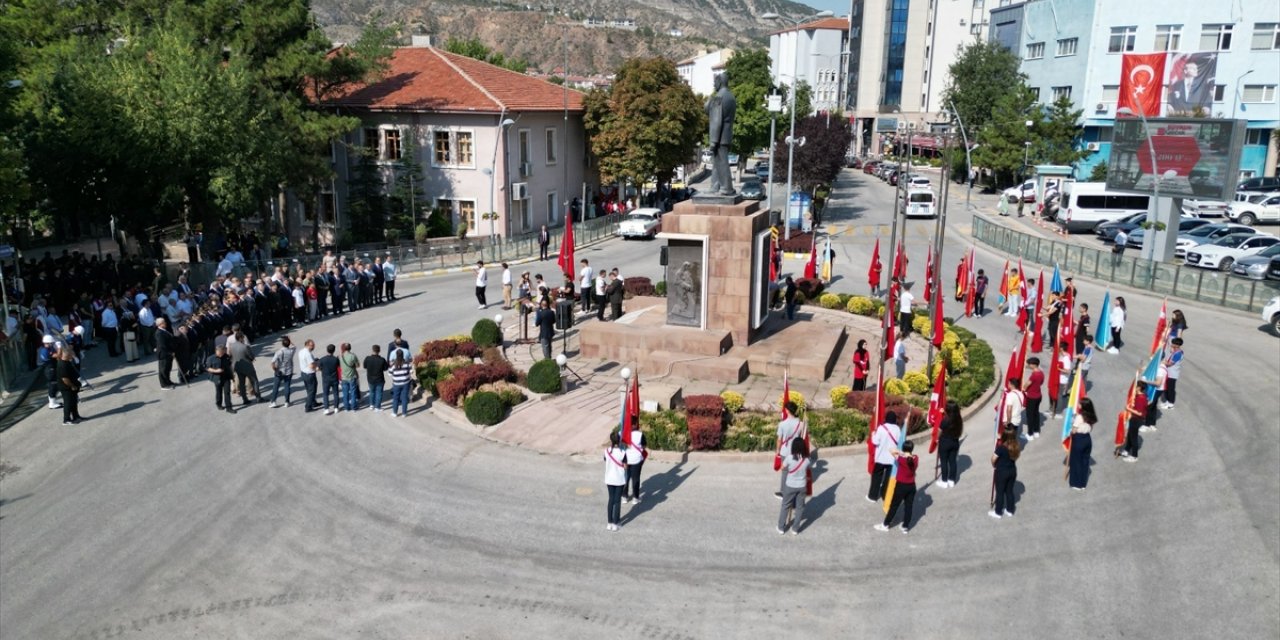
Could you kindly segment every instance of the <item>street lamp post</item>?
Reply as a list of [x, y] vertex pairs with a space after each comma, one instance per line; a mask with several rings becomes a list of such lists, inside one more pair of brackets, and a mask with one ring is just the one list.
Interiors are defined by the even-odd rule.
[[498, 134], [495, 138], [494, 150], [491, 160], [491, 167], [480, 170], [489, 176], [490, 182], [490, 189], [489, 210], [486, 216], [489, 220], [490, 226], [490, 239], [492, 244], [496, 239], [496, 222], [495, 198], [496, 184], [495, 186], [497, 156], [499, 145], [505, 136], [505, 132], [507, 128], [515, 123], [514, 119], [506, 118], [499, 123], [499, 127]]
[[966, 157], [966, 180], [967, 184], [966, 197], [966, 210], [971, 210], [971, 194], [973, 182], [973, 177], [971, 153], [972, 149], [978, 147], [975, 145], [971, 146], [964, 126], [960, 115], [953, 102], [949, 102], [950, 109], [955, 118], [960, 130], [965, 147]]
[[1233, 99], [1232, 114], [1231, 118], [1234, 120], [1236, 116], [1236, 109], [1242, 99], [1242, 93], [1240, 84], [1243, 78], [1254, 72], [1254, 69], [1250, 69], [1239, 75], [1233, 89], [1234, 94]]
[[[792, 53], [793, 62], [792, 77], [792, 83], [790, 91], [791, 112], [790, 117], [790, 133], [787, 139], [788, 147], [788, 166], [787, 193], [784, 199], [784, 240], [790, 240], [790, 204], [793, 185], [793, 169], [795, 138], [796, 97], [799, 80], [797, 76], [798, 72], [799, 35], [797, 33]], [[830, 17], [833, 11], [825, 10], [801, 20], [794, 20], [773, 12], [762, 13], [760, 17], [764, 19], [775, 19], [787, 21], [798, 27], [806, 22], [816, 18]]]
[[768, 215], [772, 217], [773, 193], [773, 185], [775, 181], [774, 167], [774, 163], [776, 139], [776, 115], [781, 109], [781, 96], [777, 94], [771, 94], [767, 99], [766, 106], [771, 115], [771, 121], [769, 155], [769, 174], [767, 187]]
[[[1156, 226], [1158, 222], [1160, 206], [1160, 174], [1157, 164], [1157, 158], [1149, 126], [1142, 110], [1135, 111], [1127, 107], [1123, 107], [1117, 110], [1118, 115], [1137, 115], [1142, 124], [1147, 142], [1150, 156], [1153, 181], [1153, 196], [1147, 218], [1147, 227], [1151, 234], [1150, 239], [1144, 238], [1141, 256], [1144, 260], [1155, 261], [1156, 236], [1159, 232]], [[1135, 95], [1134, 104], [1140, 104]], [[1154, 275], [1154, 268], [1151, 273]]]
[[[624, 383], [620, 392], [620, 411], [619, 428], [621, 428], [625, 419], [625, 414], [627, 410], [626, 405], [626, 394], [630, 384], [629, 382], [632, 375], [631, 368], [624, 367], [620, 373]], [[630, 446], [630, 443], [622, 443], [626, 446]]]

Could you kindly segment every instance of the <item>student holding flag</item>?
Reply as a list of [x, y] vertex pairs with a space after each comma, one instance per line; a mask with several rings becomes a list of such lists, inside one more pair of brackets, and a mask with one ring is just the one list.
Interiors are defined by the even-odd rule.
[[949, 400], [946, 404], [940, 427], [940, 433], [938, 443], [938, 453], [941, 468], [940, 479], [937, 484], [942, 488], [954, 487], [958, 478], [958, 453], [963, 432], [963, 421], [958, 404], [954, 401]]
[[[1091, 399], [1087, 397], [1081, 397], [1078, 401], [1075, 414], [1071, 422], [1069, 440], [1068, 473], [1069, 484], [1073, 490], [1083, 490], [1087, 487], [1092, 443], [1091, 430], [1097, 422], [1097, 416]], [[1072, 387], [1080, 385], [1079, 380]]]
[[993, 518], [1013, 517], [1015, 511], [1014, 504], [1014, 491], [1017, 475], [1016, 462], [1021, 452], [1017, 433], [1011, 429], [1004, 429], [1001, 434], [990, 461], [994, 469], [993, 486], [993, 507], [987, 514]]
[[[778, 534], [786, 534], [789, 528], [791, 535], [798, 535], [805, 504], [808, 470], [811, 463], [808, 448], [804, 439], [797, 437], [790, 441], [789, 455], [782, 460], [782, 497], [777, 528]], [[791, 516], [788, 522], [789, 511]]]
[[890, 411], [885, 414], [885, 421], [876, 427], [871, 437], [871, 441], [874, 447], [874, 467], [872, 473], [871, 482], [866, 500], [870, 502], [875, 502], [885, 497], [890, 478], [890, 473], [895, 459], [893, 453], [900, 445], [903, 439], [903, 429], [897, 424], [898, 418], [895, 412]]
[[873, 527], [880, 531], [888, 531], [891, 524], [897, 513], [899, 506], [904, 506], [901, 528], [902, 533], [907, 534], [911, 528], [912, 520], [914, 499], [916, 494], [915, 476], [918, 465], [918, 457], [913, 454], [914, 443], [908, 440], [903, 443], [900, 451], [895, 449], [890, 452], [896, 460], [895, 469], [895, 482], [886, 515], [882, 523]]
[[626, 479], [625, 451], [620, 447], [620, 434], [614, 430], [610, 435], [610, 445], [604, 452], [604, 478], [608, 494], [607, 511], [607, 530], [615, 531], [619, 530], [621, 498]]
[[783, 500], [786, 491], [788, 474], [784, 470], [786, 458], [792, 450], [792, 443], [798, 440], [803, 440], [802, 424], [797, 413], [797, 405], [788, 399], [784, 404], [782, 419], [778, 424], [777, 433], [777, 448], [774, 461], [774, 471], [781, 471], [780, 490], [774, 495]]
[[1137, 462], [1140, 445], [1140, 437], [1139, 433], [1145, 421], [1148, 409], [1147, 392], [1148, 386], [1146, 382], [1136, 381], [1132, 395], [1127, 398], [1125, 413], [1128, 419], [1126, 438], [1120, 455], [1126, 462]]

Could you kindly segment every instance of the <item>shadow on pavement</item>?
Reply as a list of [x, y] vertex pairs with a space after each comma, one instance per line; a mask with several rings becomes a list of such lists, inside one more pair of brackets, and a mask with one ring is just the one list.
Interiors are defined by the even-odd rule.
[[664, 472], [653, 475], [646, 479], [642, 478], [641, 492], [642, 500], [637, 504], [633, 504], [629, 510], [621, 517], [620, 524], [626, 524], [651, 510], [655, 506], [665, 501], [669, 495], [677, 489], [697, 469], [696, 467], [681, 475], [681, 471], [687, 463], [683, 461]]
[[101, 413], [96, 413], [85, 415], [86, 422], [91, 422], [96, 419], [114, 415], [123, 414], [139, 409], [149, 404], [159, 404], [159, 399], [145, 402], [131, 402], [113, 408]]
[[846, 478], [841, 479], [810, 499], [805, 506], [805, 520], [798, 531], [805, 531], [815, 522], [823, 516], [829, 509], [835, 505], [835, 498], [838, 488]]

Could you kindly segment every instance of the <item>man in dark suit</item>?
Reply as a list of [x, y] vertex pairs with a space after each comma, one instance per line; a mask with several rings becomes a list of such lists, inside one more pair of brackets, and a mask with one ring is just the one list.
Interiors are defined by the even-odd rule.
[[540, 260], [548, 260], [548, 251], [550, 236], [546, 225], [542, 225], [538, 235], [538, 239], [540, 250]]
[[1170, 110], [1178, 112], [1191, 112], [1198, 108], [1208, 109], [1212, 104], [1213, 79], [1204, 77], [1201, 63], [1194, 58], [1190, 58], [1184, 65], [1182, 71], [1182, 77], [1171, 81], [1169, 89], [1169, 104]]
[[610, 281], [606, 288], [606, 296], [610, 303], [611, 313], [611, 320], [617, 321], [622, 315], [622, 310], [624, 295], [623, 283], [615, 268], [610, 274]]
[[175, 346], [173, 334], [169, 330], [167, 318], [157, 318], [154, 341], [154, 345], [158, 361], [158, 372], [161, 388], [165, 390], [173, 390], [174, 384], [171, 378], [171, 373]]
[[552, 342], [555, 334], [556, 318], [556, 312], [550, 308], [550, 303], [548, 299], [544, 298], [540, 301], [540, 306], [535, 315], [535, 325], [539, 330], [539, 341], [542, 347], [544, 358], [549, 360], [552, 356]]

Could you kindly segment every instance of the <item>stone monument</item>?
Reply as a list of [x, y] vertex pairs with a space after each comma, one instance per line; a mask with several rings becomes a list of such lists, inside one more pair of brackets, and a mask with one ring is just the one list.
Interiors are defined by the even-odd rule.
[[712, 170], [711, 195], [728, 196], [735, 195], [728, 161], [732, 138], [732, 130], [736, 112], [736, 99], [727, 87], [728, 79], [726, 74], [720, 74], [715, 77], [715, 92], [708, 98], [705, 108], [709, 121], [709, 142], [713, 157]]

